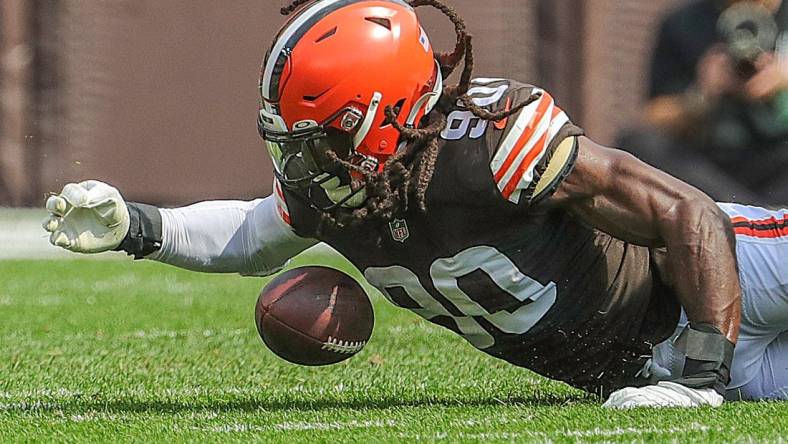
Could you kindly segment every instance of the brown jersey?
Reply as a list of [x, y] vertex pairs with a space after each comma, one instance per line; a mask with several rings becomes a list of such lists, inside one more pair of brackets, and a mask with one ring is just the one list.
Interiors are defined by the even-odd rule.
[[[503, 122], [482, 121], [460, 106], [448, 116], [448, 125], [441, 136], [442, 148], [426, 198], [428, 211], [410, 210], [384, 226], [374, 226], [317, 236], [318, 213], [286, 190], [282, 195], [282, 215], [302, 237], [318, 237], [340, 252], [363, 272], [364, 276], [392, 302], [461, 335], [481, 351], [591, 392], [604, 393], [636, 382], [634, 377], [651, 353], [651, 346], [667, 338], [677, 325], [680, 308], [674, 293], [662, 283], [647, 248], [632, 245], [594, 229], [564, 211], [540, 207], [539, 200], [549, 196], [571, 170], [579, 148], [576, 139], [581, 134], [545, 91], [541, 98]], [[537, 91], [535, 87], [501, 79], [476, 79], [469, 93], [477, 104], [492, 110], [513, 106]]]

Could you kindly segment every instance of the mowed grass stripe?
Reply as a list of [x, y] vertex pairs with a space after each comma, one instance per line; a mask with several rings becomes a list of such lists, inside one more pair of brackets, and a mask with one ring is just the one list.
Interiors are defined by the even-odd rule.
[[[52, 440], [78, 442], [116, 441], [303, 442], [376, 442], [389, 441], [460, 442], [733, 441], [784, 442], [788, 425], [788, 407], [783, 403], [731, 403], [718, 410], [609, 412], [600, 408], [598, 399], [481, 354], [461, 339], [387, 303], [380, 295], [372, 294], [377, 322], [371, 343], [354, 359], [327, 368], [304, 368], [285, 363], [266, 350], [254, 329], [253, 308], [264, 279], [196, 274], [149, 262], [111, 261], [0, 261], [0, 441]], [[291, 266], [320, 262], [343, 268], [358, 278], [358, 272], [333, 256], [313, 255], [300, 258]]]

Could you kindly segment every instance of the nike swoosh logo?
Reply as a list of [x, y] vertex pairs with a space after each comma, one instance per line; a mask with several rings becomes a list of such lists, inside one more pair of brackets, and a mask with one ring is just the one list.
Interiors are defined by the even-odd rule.
[[[495, 122], [494, 125], [496, 129], [501, 130], [505, 130], [508, 124], [509, 117], [507, 117], [503, 119]], [[505, 107], [505, 111], [507, 112], [511, 110], [511, 97], [507, 97], [507, 99]]]

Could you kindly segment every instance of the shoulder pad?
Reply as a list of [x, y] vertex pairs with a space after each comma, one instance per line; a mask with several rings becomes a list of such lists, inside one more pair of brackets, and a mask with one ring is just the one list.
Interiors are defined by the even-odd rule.
[[538, 178], [540, 167], [546, 167], [552, 152], [568, 134], [559, 134], [569, 122], [569, 118], [555, 103], [551, 95], [541, 89], [533, 88], [532, 93], [541, 93], [541, 97], [526, 107], [507, 124], [509, 128], [493, 155], [490, 165], [497, 186], [503, 197], [514, 204], [520, 203], [523, 192], [533, 189]]

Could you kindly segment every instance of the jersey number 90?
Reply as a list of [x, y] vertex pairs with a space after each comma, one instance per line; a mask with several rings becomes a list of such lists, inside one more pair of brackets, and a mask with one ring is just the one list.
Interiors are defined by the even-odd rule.
[[[447, 125], [441, 134], [441, 138], [451, 141], [461, 139], [467, 137], [471, 139], [478, 139], [485, 135], [489, 122], [474, 115], [471, 111], [460, 109], [451, 112], [447, 118]], [[495, 103], [502, 99], [509, 88], [508, 83], [497, 87], [489, 87], [482, 85], [473, 87], [468, 90], [467, 94], [472, 97], [474, 104], [481, 107], [486, 107]]]
[[[401, 288], [419, 307], [410, 309], [429, 321], [440, 316], [448, 317], [454, 320], [461, 335], [478, 349], [485, 349], [495, 345], [495, 339], [476, 319], [483, 318], [504, 334], [525, 334], [544, 317], [556, 301], [557, 291], [554, 283], [543, 285], [522, 273], [512, 261], [497, 249], [487, 246], [479, 246], [467, 249], [450, 258], [438, 259], [433, 262], [429, 271], [433, 286], [442, 296], [453, 304], [463, 316], [453, 315], [423, 286], [414, 272], [401, 266], [395, 266], [366, 269], [364, 273], [366, 279], [383, 293], [386, 298], [397, 305], [389, 290]], [[478, 270], [483, 271], [501, 289], [523, 303], [513, 312], [503, 310], [491, 313], [476, 301], [486, 295], [469, 295], [459, 287], [457, 279]]]

